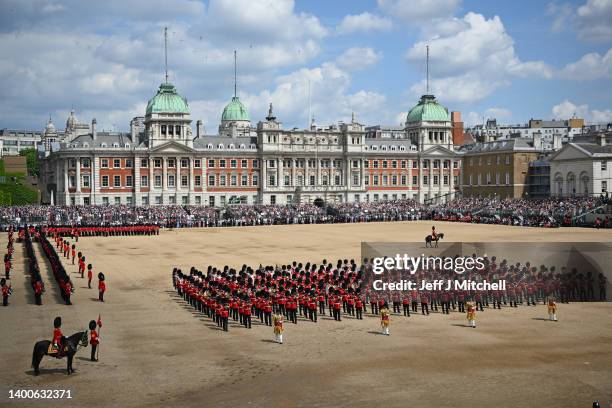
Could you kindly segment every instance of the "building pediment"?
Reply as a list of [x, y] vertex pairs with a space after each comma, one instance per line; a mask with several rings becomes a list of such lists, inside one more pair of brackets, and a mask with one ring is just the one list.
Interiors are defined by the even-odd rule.
[[453, 155], [451, 156], [457, 155], [457, 153], [443, 146], [433, 146], [423, 151], [422, 154], [424, 156], [446, 156]]
[[166, 153], [170, 154], [183, 153], [192, 153], [196, 152], [194, 149], [176, 141], [169, 141], [167, 142], [149, 149], [149, 152], [152, 153], [164, 154]]
[[553, 155], [550, 159], [550, 161], [572, 160], [589, 158], [591, 155], [588, 151], [573, 143], [569, 143]]

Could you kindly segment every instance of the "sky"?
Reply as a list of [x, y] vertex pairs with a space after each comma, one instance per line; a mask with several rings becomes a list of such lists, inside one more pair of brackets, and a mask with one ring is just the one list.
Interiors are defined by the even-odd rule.
[[0, 128], [40, 130], [50, 117], [62, 129], [72, 108], [80, 121], [90, 123], [95, 116], [99, 129], [128, 130], [131, 117], [144, 115], [146, 105], [164, 79], [164, 27], [168, 27], [168, 58], [169, 80], [188, 101], [193, 121], [203, 120], [207, 134], [216, 134], [223, 108], [233, 95], [234, 81], [233, 52], [237, 51], [237, 94], [249, 110], [253, 124], [265, 117], [270, 103], [284, 128], [307, 127], [309, 110], [319, 126], [349, 120], [353, 111], [358, 122], [368, 125], [400, 125], [426, 89], [426, 45], [430, 47], [430, 90], [449, 111], [460, 111], [466, 125], [474, 125], [492, 117], [505, 124], [526, 123], [530, 118], [565, 119], [575, 115], [595, 124], [612, 120], [612, 0], [543, 1], [533, 0], [495, 1], [485, 0], [129, 0], [0, 0]]

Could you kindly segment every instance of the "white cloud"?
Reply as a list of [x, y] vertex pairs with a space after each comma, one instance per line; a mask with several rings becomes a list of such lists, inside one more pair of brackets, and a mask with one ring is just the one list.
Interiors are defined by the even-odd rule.
[[264, 118], [269, 102], [273, 103], [278, 119], [286, 124], [302, 127], [308, 125], [308, 88], [310, 82], [310, 89], [312, 112], [318, 124], [325, 124], [334, 123], [340, 120], [350, 121], [351, 113], [355, 112], [357, 119], [363, 123], [377, 123], [385, 118], [378, 115], [382, 111], [387, 97], [379, 93], [362, 89], [352, 93], [350, 92], [351, 80], [349, 73], [331, 62], [326, 62], [317, 67], [311, 68], [302, 68], [277, 78], [273, 89], [267, 89], [256, 94], [244, 94], [242, 98], [251, 111], [251, 118]]
[[506, 124], [511, 123], [512, 119], [512, 113], [509, 109], [497, 107], [492, 107], [487, 109], [482, 112], [471, 111], [464, 115], [463, 114], [464, 123], [466, 127], [471, 127], [475, 125], [483, 124], [483, 121], [490, 119], [496, 119], [498, 124]]
[[[3, 127], [43, 127], [50, 112], [57, 123], [65, 121], [63, 116], [73, 105], [82, 121], [89, 122], [94, 115], [100, 124], [116, 123], [118, 129], [128, 129], [129, 119], [118, 122], [119, 114], [144, 114], [133, 110], [152, 97], [163, 78], [163, 27], [168, 25], [170, 81], [177, 85], [177, 90], [207, 117], [213, 117], [204, 106], [222, 107], [233, 92], [233, 50], [238, 49], [238, 76], [239, 92], [246, 92], [251, 88], [260, 89], [270, 85], [281, 70], [292, 70], [307, 63], [320, 52], [321, 41], [329, 32], [315, 16], [296, 11], [292, 0], [239, 1], [211, 0], [207, 8], [201, 1], [181, 0], [170, 2], [162, 0], [133, 0], [127, 8], [124, 1], [114, 0], [99, 2], [33, 0], [29, 2], [4, 0], [7, 12], [0, 14], [0, 23], [3, 28], [0, 38], [0, 83], [4, 96], [0, 101], [0, 115]], [[199, 119], [196, 109], [193, 113], [194, 120]], [[219, 110], [213, 119], [218, 123]]]
[[464, 126], [467, 127], [471, 127], [478, 124], [482, 124], [483, 122], [483, 115], [473, 111], [471, 111], [466, 115], [464, 115]]
[[[433, 25], [428, 32], [429, 39], [417, 42], [407, 51], [407, 59], [417, 66], [421, 66], [426, 53], [425, 46], [430, 45], [430, 60], [431, 88], [435, 94], [445, 101], [460, 102], [476, 101], [484, 98], [500, 87], [509, 83], [513, 76], [552, 78], [552, 69], [542, 61], [521, 61], [516, 54], [513, 40], [507, 33], [501, 20], [498, 16], [488, 19], [479, 14], [468, 13], [460, 20], [452, 19], [453, 30], [434, 31], [435, 28], [444, 24]], [[424, 92], [425, 80], [412, 86], [413, 91]]]
[[542, 61], [535, 61], [521, 62], [517, 61], [509, 64], [507, 68], [508, 73], [512, 74], [519, 77], [526, 78], [534, 78], [551, 79], [553, 76], [553, 69], [549, 65]]
[[573, 63], [568, 64], [560, 71], [559, 76], [566, 79], [583, 80], [594, 80], [602, 78], [608, 78], [612, 77], [612, 48], [603, 56], [595, 52], [586, 54], [579, 60]]
[[498, 124], [501, 121], [507, 123], [512, 117], [512, 113], [509, 109], [503, 108], [493, 107], [485, 110], [485, 116], [489, 118], [494, 118], [498, 120]]
[[273, 42], [292, 41], [307, 38], [314, 38], [319, 39], [325, 37], [329, 31], [321, 24], [316, 16], [305, 13], [295, 13], [293, 0], [211, 0], [207, 14], [205, 28], [210, 28], [213, 33], [219, 34], [224, 37], [231, 32], [231, 40], [243, 43], [256, 44], [260, 42]]
[[572, 6], [568, 3], [564, 3], [550, 2], [547, 6], [546, 14], [552, 17], [553, 21], [551, 25], [551, 31], [556, 32], [562, 32], [569, 23], [574, 12]]
[[[429, 92], [435, 95], [445, 102], [462, 103], [467, 103], [482, 99], [488, 96], [501, 86], [508, 84], [507, 80], [492, 80], [488, 79], [484, 80], [471, 73], [467, 74], [436, 79], [430, 82], [430, 87]], [[409, 87], [411, 91], [416, 94], [422, 94], [426, 93], [426, 81], [423, 80]]]
[[431, 19], [452, 16], [460, 4], [460, 0], [377, 0], [378, 6], [385, 13], [395, 18], [416, 23], [424, 23]]
[[66, 8], [63, 5], [54, 3], [47, 3], [42, 7], [42, 11], [46, 13], [53, 13], [62, 11]]
[[406, 120], [408, 112], [406, 111], [402, 112], [399, 112], [395, 117], [393, 123], [390, 124], [392, 125], [397, 125], [401, 126], [405, 125]]
[[552, 114], [555, 119], [568, 119], [574, 116], [585, 119], [589, 123], [608, 123], [612, 122], [612, 109], [598, 110], [590, 110], [588, 104], [583, 104], [577, 105], [567, 99], [552, 107]]
[[579, 37], [584, 40], [591, 41], [599, 41], [603, 42], [612, 40], [612, 11], [612, 1], [608, 0], [588, 0], [584, 5], [578, 7], [576, 15], [579, 33]]
[[339, 56], [337, 57], [336, 62], [337, 65], [342, 68], [350, 71], [364, 69], [377, 64], [380, 60], [382, 56], [382, 52], [377, 52], [373, 49], [368, 47], [361, 48], [357, 47], [353, 47], [348, 49]]
[[391, 20], [386, 18], [375, 15], [368, 12], [364, 12], [357, 15], [346, 15], [338, 26], [336, 30], [338, 34], [345, 35], [360, 32], [368, 33], [378, 31], [387, 31], [391, 29], [393, 25]]

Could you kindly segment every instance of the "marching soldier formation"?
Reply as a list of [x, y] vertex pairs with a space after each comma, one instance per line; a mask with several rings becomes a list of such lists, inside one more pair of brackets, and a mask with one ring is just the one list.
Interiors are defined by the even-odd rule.
[[[504, 260], [498, 264], [496, 258], [485, 258], [485, 268], [480, 274], [480, 279], [494, 280], [505, 279], [509, 284], [505, 290], [495, 291], [459, 291], [455, 290], [421, 291], [376, 291], [371, 289], [372, 276], [369, 272], [371, 264], [366, 258], [360, 266], [353, 260], [339, 260], [334, 264], [325, 260], [318, 264], [292, 262], [281, 266], [260, 266], [255, 268], [244, 265], [238, 270], [225, 266], [221, 269], [211, 266], [204, 272], [192, 267], [188, 274], [175, 267], [172, 272], [172, 283], [178, 294], [200, 312], [211, 318], [222, 331], [228, 332], [232, 323], [251, 329], [253, 316], [262, 325], [273, 327], [276, 335], [278, 315], [292, 325], [304, 320], [316, 323], [323, 316], [328, 316], [337, 322], [345, 318], [362, 319], [369, 303], [369, 313], [380, 318], [382, 333], [389, 336], [390, 315], [409, 317], [418, 311], [417, 306], [421, 305], [421, 315], [426, 317], [433, 313], [448, 315], [458, 312], [466, 315], [469, 327], [476, 328], [476, 313], [488, 310], [499, 310], [503, 307], [543, 304], [547, 305], [552, 320], [556, 320], [556, 304], [553, 297], [562, 294], [567, 299], [580, 299], [582, 290], [588, 295], [588, 274], [582, 274], [575, 270], [558, 273], [554, 267], [533, 267], [529, 263], [510, 265]], [[430, 281], [446, 277], [440, 270], [419, 270], [414, 275], [419, 287], [422, 280]], [[388, 276], [383, 275], [384, 280], [395, 281], [394, 271]], [[475, 274], [465, 273], [463, 279], [478, 279]]]

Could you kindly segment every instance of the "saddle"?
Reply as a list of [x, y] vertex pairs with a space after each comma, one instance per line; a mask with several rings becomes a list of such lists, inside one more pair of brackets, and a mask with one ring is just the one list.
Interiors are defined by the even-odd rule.
[[60, 348], [57, 347], [56, 348], [52, 342], [49, 346], [47, 353], [50, 356], [59, 357], [65, 355], [68, 351], [68, 347], [64, 345], [62, 353], [60, 353]]

